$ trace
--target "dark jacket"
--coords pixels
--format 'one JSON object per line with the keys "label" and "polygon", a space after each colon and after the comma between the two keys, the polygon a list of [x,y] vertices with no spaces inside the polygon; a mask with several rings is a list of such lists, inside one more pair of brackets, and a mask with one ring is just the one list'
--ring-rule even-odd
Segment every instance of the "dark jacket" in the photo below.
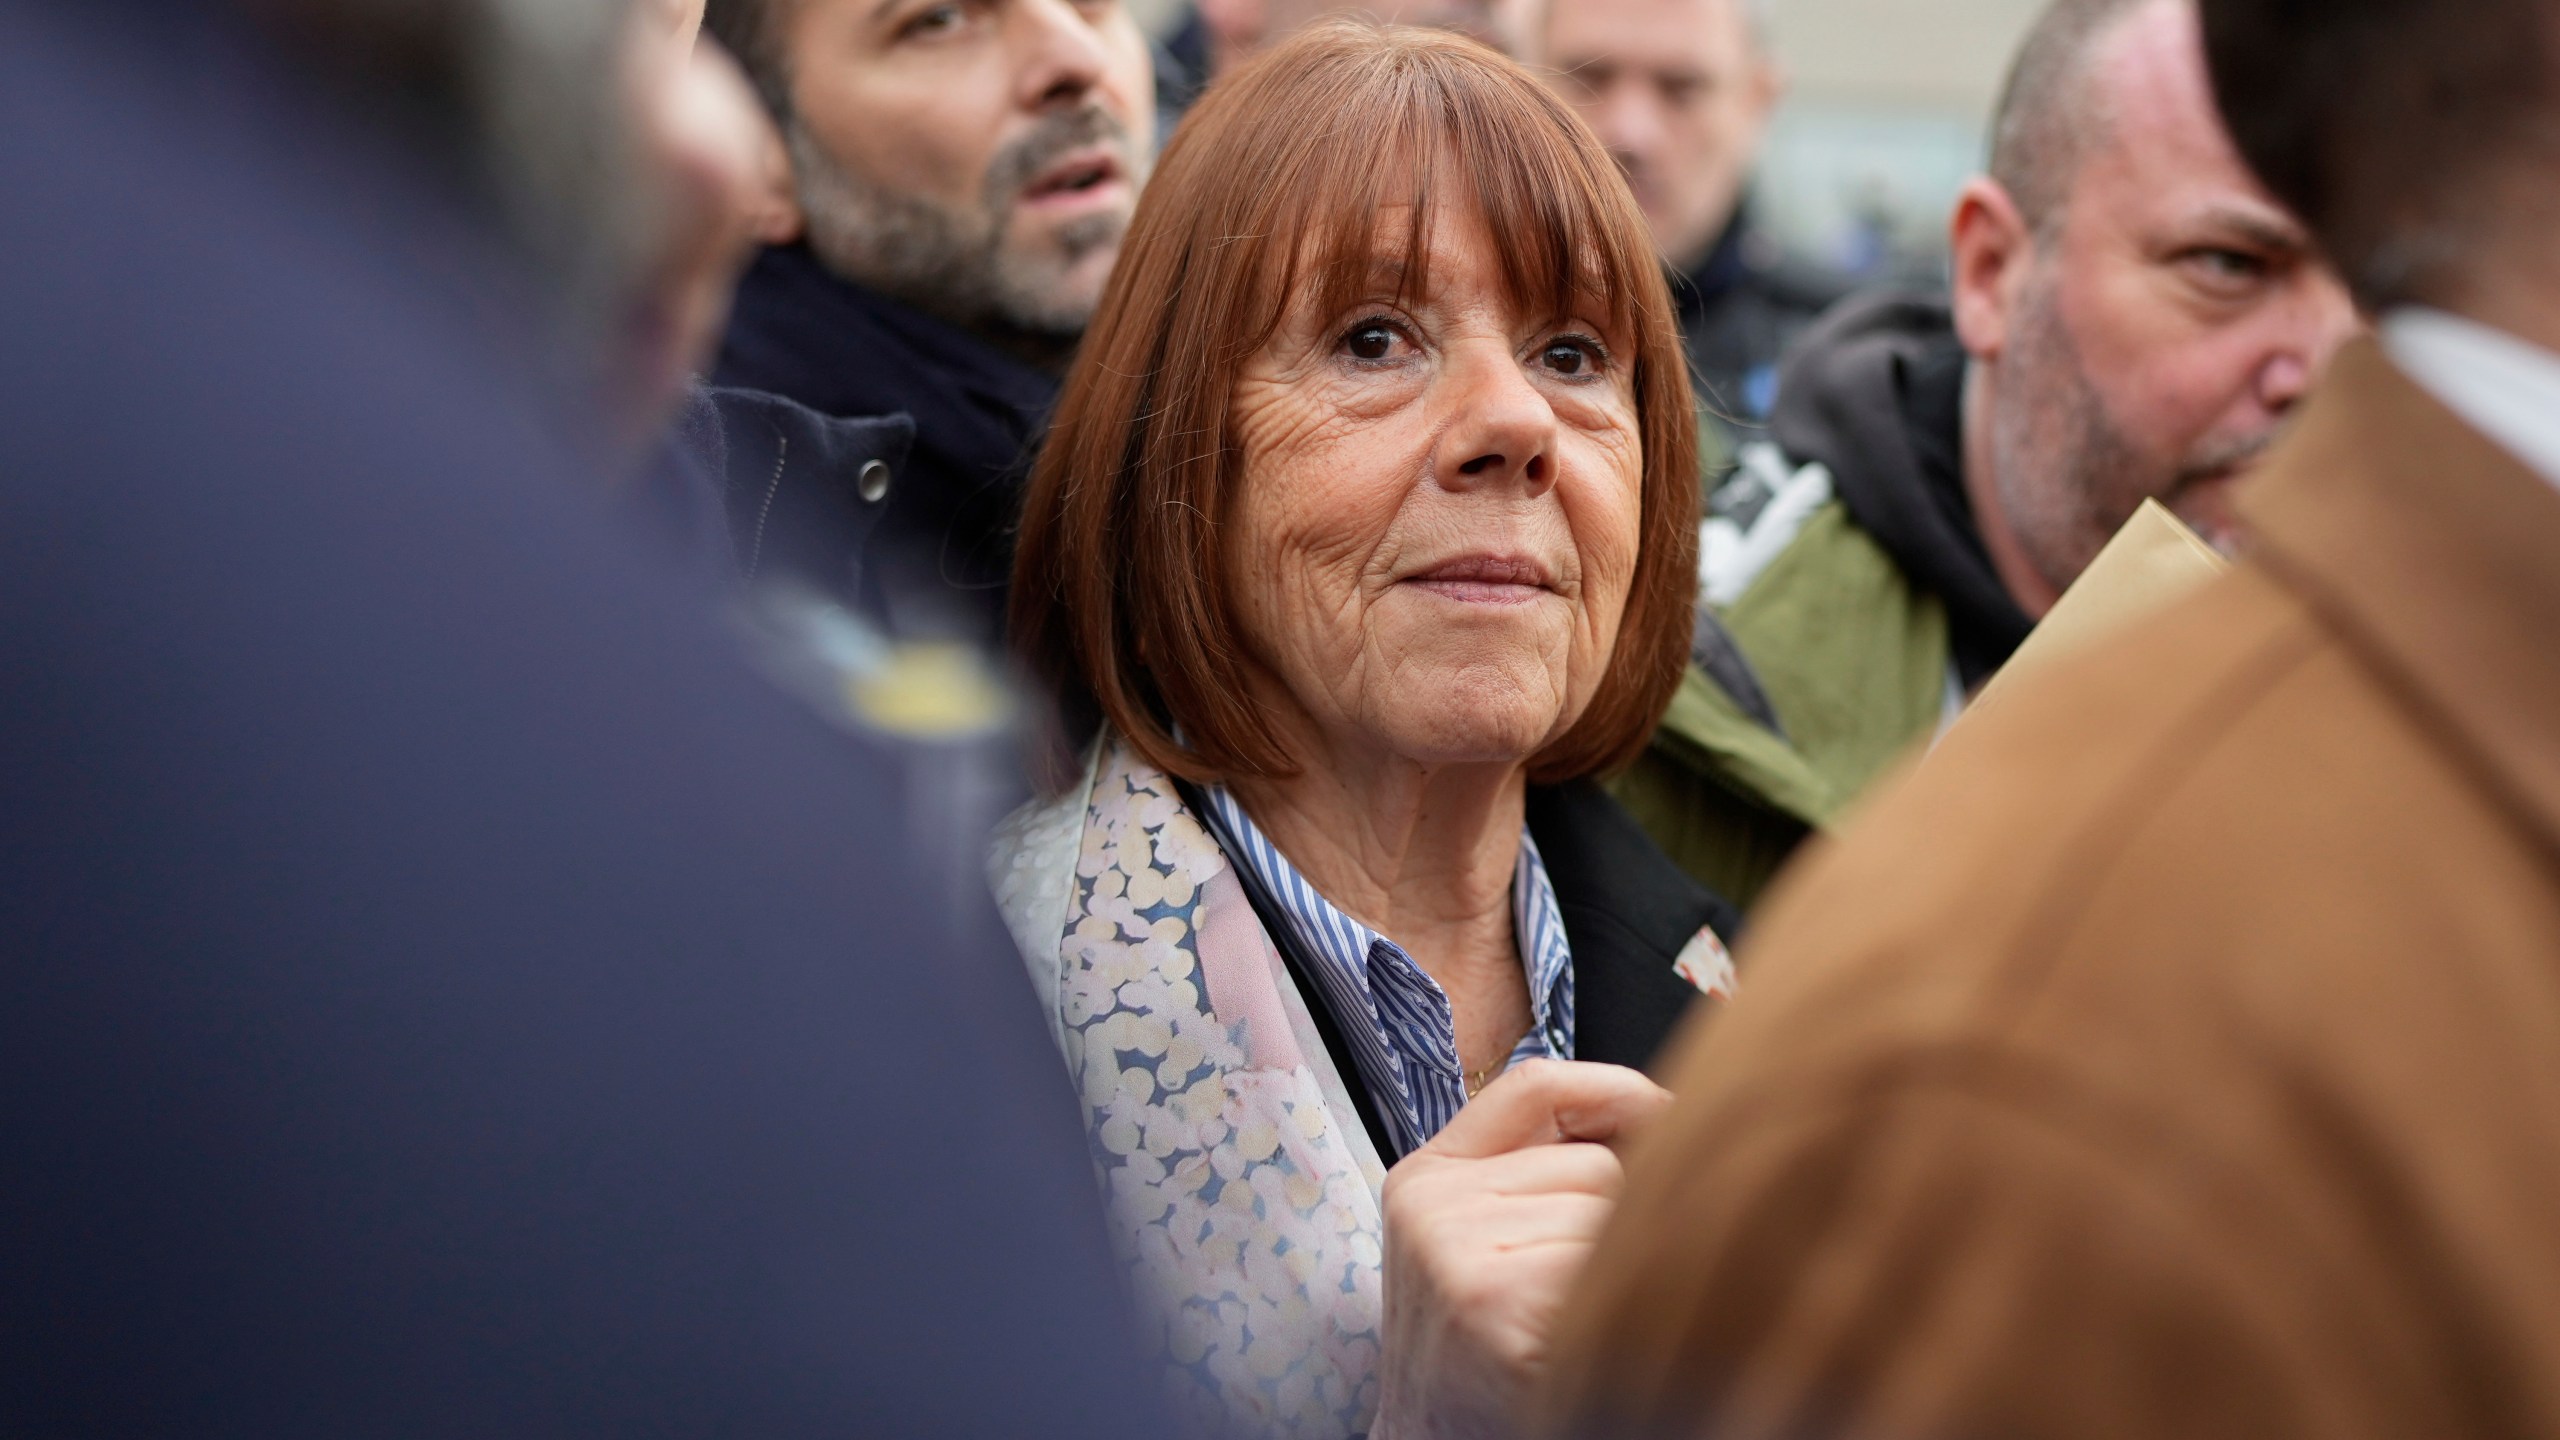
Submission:
{"label": "dark jacket", "polygon": [[743,281],[713,380],[715,386],[776,394],[829,417],[855,418],[905,415],[915,426],[912,447],[858,563],[888,629],[900,635],[952,637],[990,646],[999,638],[1020,491],[1059,381],[955,326],[836,276],[804,245],[763,251]]}
{"label": "dark jacket", "polygon": [[1753,445],[1711,504],[1694,662],[1652,747],[1615,789],[1651,833],[1689,872],[1747,905],[1806,836],[1832,823],[1884,769],[1936,730],[1957,700],[1997,670],[2032,627],[1995,573],[1975,523],[1962,472],[1962,398],[1967,361],[1943,299],[1891,291],[1847,301],[1805,336],[1791,356],[1767,442]]}
{"label": "dark jacket", "polygon": [[970,646],[892,634],[882,627],[889,600],[870,565],[875,535],[909,455],[915,428],[906,415],[839,419],[765,392],[696,387],[661,451],[632,489],[632,508],[677,568],[732,617],[735,631],[767,678],[864,743],[914,747],[901,812],[883,817],[917,854],[931,853],[950,874],[972,873],[989,827],[1024,797],[1017,695],[988,655]]}
{"label": "dark jacket", "polygon": [[1999,579],[1979,532],[1963,473],[1962,399],[1968,362],[1946,301],[1936,296],[1886,291],[1843,306],[1809,336],[1789,369],[1789,392],[1771,418],[1772,438],[1789,465],[1823,464],[1849,517],[1885,550],[1916,588],[1935,597],[1947,607],[1951,653],[1969,690],[1988,678],[2021,643],[2033,624]]}
{"label": "dark jacket", "polygon": [[[1572,957],[1575,992],[1575,1059],[1647,1069],[1702,993],[1674,971],[1675,961],[1703,927],[1730,945],[1740,935],[1741,917],[1734,907],[1684,874],[1598,785],[1582,781],[1528,790],[1526,822],[1554,888]],[[1316,959],[1307,954],[1287,916],[1247,864],[1232,869],[1292,975],[1381,1159],[1391,1165],[1401,1157],[1315,980]],[[1197,815],[1213,813],[1200,791],[1182,781],[1183,802]]]}
{"label": "dark jacket", "polygon": [[915,425],[908,416],[839,417],[823,414],[785,397],[751,390],[697,387],[686,400],[669,439],[635,486],[634,498],[645,522],[685,563],[702,565],[722,588],[753,588],[782,582],[809,588],[863,614],[878,614],[886,603],[867,565],[872,539],[891,505],[914,446]]}
{"label": "dark jacket", "polygon": [[1169,26],[1152,45],[1156,82],[1157,116],[1157,142],[1159,147],[1168,143],[1185,114],[1204,92],[1211,78],[1210,35],[1195,3],[1183,3]]}
{"label": "dark jacket", "polygon": [[1670,277],[1677,321],[1689,361],[1693,385],[1710,424],[1703,437],[1711,444],[1701,463],[1711,484],[1730,468],[1743,444],[1763,438],[1781,387],[1781,362],[1788,347],[1849,290],[1846,280],[1785,256],[1753,225],[1747,207],[1737,213],[1708,255],[1688,272]]}
{"label": "dark jacket", "polygon": [[782,582],[804,586],[864,615],[878,614],[886,604],[864,562],[913,445],[914,423],[904,415],[840,419],[766,392],[697,386],[687,397],[667,438],[630,485],[628,509],[677,566],[693,572],[713,591],[729,592]]}
{"label": "dark jacket", "polygon": [[0,1435],[370,1435],[1113,1436],[1148,1428],[1073,1105],[993,916],[957,905],[883,817],[907,779],[898,753],[836,736],[751,676],[692,590],[666,578],[598,513],[603,479],[560,443],[533,336],[479,324],[524,291],[468,209],[334,103],[346,74],[307,77],[215,20],[222,5],[0,0],[0,614],[0,1343]]}

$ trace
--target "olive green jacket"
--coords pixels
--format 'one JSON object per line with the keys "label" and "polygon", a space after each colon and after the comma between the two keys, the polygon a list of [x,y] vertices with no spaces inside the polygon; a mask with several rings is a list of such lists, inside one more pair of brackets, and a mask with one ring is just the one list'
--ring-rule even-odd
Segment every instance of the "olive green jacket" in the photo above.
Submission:
{"label": "olive green jacket", "polygon": [[1665,851],[1695,878],[1746,909],[1808,835],[1832,826],[1880,773],[1934,736],[1961,702],[1952,678],[1947,614],[1941,600],[1914,587],[1888,553],[1830,496],[1828,474],[1813,465],[1785,482],[1795,489],[1798,515],[1757,526],[1764,557],[1721,561],[1711,532],[1705,564],[1708,597],[1700,629],[1701,656],[1727,636],[1746,663],[1738,686],[1719,682],[1703,664],[1693,662],[1650,749],[1611,788]]}

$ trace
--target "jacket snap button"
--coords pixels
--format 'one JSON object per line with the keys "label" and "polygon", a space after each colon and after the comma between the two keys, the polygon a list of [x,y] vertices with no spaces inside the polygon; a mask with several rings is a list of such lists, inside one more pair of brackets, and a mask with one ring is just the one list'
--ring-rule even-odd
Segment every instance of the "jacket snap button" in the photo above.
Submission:
{"label": "jacket snap button", "polygon": [[857,475],[857,491],[862,500],[868,503],[878,503],[888,494],[892,481],[892,473],[888,463],[874,458],[863,465]]}

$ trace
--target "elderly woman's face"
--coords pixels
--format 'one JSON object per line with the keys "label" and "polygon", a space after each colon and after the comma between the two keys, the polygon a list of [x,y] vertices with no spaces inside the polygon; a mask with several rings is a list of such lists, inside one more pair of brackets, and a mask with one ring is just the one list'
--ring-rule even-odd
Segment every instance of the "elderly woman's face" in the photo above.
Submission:
{"label": "elderly woman's face", "polygon": [[[1525,760],[1570,728],[1592,699],[1611,657],[1639,549],[1641,453],[1629,344],[1592,316],[1528,314],[1503,293],[1494,236],[1455,197],[1444,197],[1430,238],[1429,292],[1398,307],[1393,273],[1380,275],[1376,298],[1339,314],[1294,313],[1240,375],[1233,410],[1242,462],[1224,563],[1253,660],[1332,744],[1368,745],[1424,764]],[[1380,232],[1400,236],[1409,217],[1391,212]]]}

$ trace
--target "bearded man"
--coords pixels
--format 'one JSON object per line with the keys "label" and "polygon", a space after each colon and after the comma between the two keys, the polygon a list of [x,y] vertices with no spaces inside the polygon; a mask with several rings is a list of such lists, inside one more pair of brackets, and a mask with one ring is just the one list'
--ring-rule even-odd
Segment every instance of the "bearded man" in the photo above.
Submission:
{"label": "bearded man", "polygon": [[2252,543],[2232,572],[2067,660],[1959,731],[1771,905],[1736,1001],[1663,1075],[1677,1100],[1653,1121],[1550,1348],[1550,1436],[1722,1440],[2468,1440],[2560,1434],[2560,721],[2560,109],[2560,9],[2545,0],[2201,0],[2212,85],[2240,153],[2319,239],[2380,332],[2346,348],[2237,501]]}
{"label": "bearded man", "polygon": [[1694,665],[1654,745],[1619,791],[1667,851],[1717,891],[1748,904],[1801,841],[1836,818],[1883,769],[1950,721],[2146,498],[2158,498],[2218,545],[2235,538],[2225,496],[2358,323],[2350,301],[2299,223],[2242,164],[2211,103],[2193,0],[2056,0],[2029,30],[1997,113],[1989,172],[1964,188],[1952,218],[1952,298],[1880,294],[1847,300],[1792,350],[1770,428],[1717,496],[1702,547],[1703,592]]}
{"label": "bearded man", "polygon": [[842,583],[897,636],[990,642],[1001,622],[1012,502],[1060,378],[1114,264],[1153,152],[1153,79],[1145,36],[1117,0],[892,0],[710,0],[705,27],[743,62],[785,138],[767,246],[744,279],[714,383],[777,394],[829,416],[909,415],[915,442],[899,472],[864,466],[854,501],[880,512],[861,553],[846,557]]}

